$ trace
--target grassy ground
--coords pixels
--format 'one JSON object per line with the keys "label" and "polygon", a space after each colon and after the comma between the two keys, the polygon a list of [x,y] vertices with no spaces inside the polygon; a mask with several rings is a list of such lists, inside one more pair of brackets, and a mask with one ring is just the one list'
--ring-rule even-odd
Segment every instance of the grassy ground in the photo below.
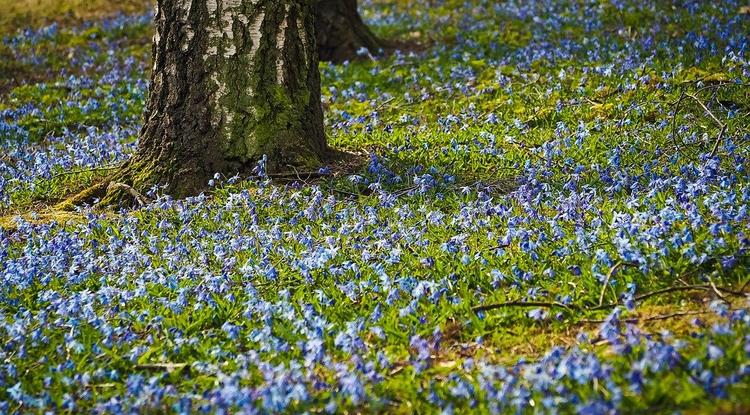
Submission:
{"label": "grassy ground", "polygon": [[[26,85],[54,80],[63,71],[72,74],[77,72],[79,67],[71,64],[69,52],[73,48],[85,48],[101,34],[95,26],[81,31],[75,36],[60,36],[53,42],[44,42],[27,46],[25,50],[13,50],[12,39],[24,30],[44,27],[48,34],[56,32],[58,27],[75,27],[86,23],[103,19],[112,19],[125,14],[146,13],[151,6],[151,2],[142,0],[108,1],[85,1],[25,0],[18,1],[0,0],[0,10],[4,10],[0,17],[0,39],[9,40],[0,44],[0,104],[4,99],[8,91],[17,86]],[[149,41],[150,35],[149,31],[139,30],[123,38],[126,42],[125,49],[144,48]],[[18,58],[18,53],[47,56],[44,65],[28,60]],[[129,54],[140,54],[131,50]]]}
{"label": "grassy ground", "polygon": [[6,36],[15,32],[20,29],[40,27],[54,23],[65,25],[73,25],[94,19],[99,19],[125,13],[145,13],[151,6],[151,1],[139,0],[121,0],[117,1],[95,0],[0,0],[0,10],[4,10],[0,17],[0,37]]}
{"label": "grassy ground", "polygon": [[[221,177],[203,198],[178,202],[162,196],[152,205],[130,212],[58,212],[50,207],[70,193],[86,187],[132,153],[147,92],[149,21],[138,17],[115,18],[77,27],[68,20],[57,30],[20,35],[2,44],[17,70],[0,93],[0,269],[6,281],[0,294],[0,361],[0,413],[49,408],[61,411],[176,411],[255,408],[263,412],[478,412],[483,413],[738,412],[748,407],[749,339],[747,301],[750,182],[748,171],[750,100],[747,46],[750,23],[738,2],[688,3],[678,9],[665,2],[473,2],[365,2],[365,15],[381,35],[434,39],[424,53],[321,67],[328,138],[335,148],[369,153],[370,163],[357,174],[289,184]],[[85,13],[112,15],[87,2]],[[33,22],[48,18],[30,8]]]}

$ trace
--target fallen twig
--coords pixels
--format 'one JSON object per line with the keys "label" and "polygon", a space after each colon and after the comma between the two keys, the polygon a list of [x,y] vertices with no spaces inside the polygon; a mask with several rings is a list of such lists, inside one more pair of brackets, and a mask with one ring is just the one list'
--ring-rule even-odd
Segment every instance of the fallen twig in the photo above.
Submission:
{"label": "fallen twig", "polygon": [[392,97],[382,102],[378,105],[376,106],[375,111],[379,111],[389,104],[391,102],[395,100],[395,97]]}
{"label": "fallen twig", "polygon": [[726,124],[723,124],[712,149],[710,153],[710,157],[714,157],[717,154],[719,146],[722,140],[724,134],[726,130]]}
{"label": "fallen twig", "polygon": [[713,280],[710,275],[707,275],[708,280],[711,288],[717,296],[720,299],[726,303],[730,303],[729,302],[717,287],[714,283]]}
{"label": "fallen twig", "polygon": [[[472,307],[472,311],[476,313],[502,308],[511,307],[528,307],[551,308],[561,308],[573,311],[596,311],[614,308],[623,304],[622,300],[593,307],[582,307],[571,304],[565,304],[558,302],[541,302],[511,301],[509,302],[490,304]],[[635,297],[634,301],[638,302],[658,295],[675,292],[700,290],[709,291],[713,290],[710,284],[705,284],[701,285],[673,286],[642,294]],[[736,291],[722,287],[715,287],[716,291],[729,294],[740,297],[745,297],[746,293]]]}
{"label": "fallen twig", "polygon": [[[659,315],[643,318],[634,317],[620,320],[627,323],[631,323],[645,322],[665,320],[678,317],[679,317],[708,314],[712,311],[688,311],[684,312],[677,312],[666,314]],[[585,319],[577,321],[580,323],[587,324],[600,324],[605,322],[605,319]]]}
{"label": "fallen twig", "polygon": [[704,110],[719,126],[723,126],[724,125],[702,101],[694,95],[687,93],[684,95],[692,99],[698,103]]}
{"label": "fallen twig", "polygon": [[727,127],[726,124],[719,120],[709,108],[698,98],[692,94],[686,93],[685,96],[689,97],[698,103],[703,109],[717,124],[720,128],[720,131],[715,142],[710,155],[712,157],[716,155],[717,151]]}
{"label": "fallen twig", "polygon": [[[711,286],[707,284],[703,284],[701,285],[673,286],[639,295],[634,298],[636,302],[645,300],[645,299],[663,294],[675,292],[688,291],[705,290],[703,291],[711,290]],[[613,308],[622,304],[622,302],[616,302],[588,309],[592,311]],[[736,296],[744,296],[744,294],[721,287],[717,287],[717,291],[720,291],[732,294]]]}
{"label": "fallen twig", "polygon": [[618,269],[623,266],[634,266],[638,265],[633,263],[627,262],[619,261],[611,268],[606,277],[604,282],[600,293],[598,306],[602,306],[603,302],[606,291],[606,289],[609,284],[611,278]]}
{"label": "fallen twig", "polygon": [[472,311],[476,313],[500,308],[513,307],[528,307],[551,308],[560,308],[572,310],[578,310],[579,306],[565,304],[558,302],[536,302],[514,301],[509,301],[511,302],[498,303],[472,307]]}

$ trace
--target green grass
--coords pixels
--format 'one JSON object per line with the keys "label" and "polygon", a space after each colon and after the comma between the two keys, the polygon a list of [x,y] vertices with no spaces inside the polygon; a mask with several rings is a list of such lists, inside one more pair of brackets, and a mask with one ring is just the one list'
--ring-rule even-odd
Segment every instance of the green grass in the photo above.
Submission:
{"label": "green grass", "polygon": [[116,1],[98,0],[0,0],[0,8],[3,12],[0,16],[0,38],[11,34],[20,29],[33,28],[55,23],[66,25],[74,25],[89,20],[109,17],[123,13],[143,13],[153,6],[150,0],[120,0]]}
{"label": "green grass", "polygon": [[[747,257],[739,256],[736,267],[723,269],[721,256],[739,251],[742,226],[716,234],[683,218],[675,220],[674,233],[691,230],[696,249],[712,258],[697,267],[682,249],[672,248],[646,271],[622,265],[612,286],[603,291],[599,277],[611,271],[594,258],[599,249],[616,258],[614,217],[626,213],[649,219],[673,202],[674,192],[666,189],[646,197],[648,188],[608,190],[609,183],[590,166],[610,166],[614,148],[620,148],[621,169],[647,185],[650,171],[674,173],[713,147],[721,129],[701,106],[703,102],[723,117],[725,138],[737,144],[736,157],[747,156],[750,92],[744,84],[724,85],[727,80],[748,80],[739,69],[688,45],[681,53],[659,49],[651,61],[640,62],[621,77],[595,72],[592,68],[623,63],[617,52],[657,23],[666,25],[658,40],[665,41],[699,30],[705,21],[661,3],[653,9],[620,11],[603,1],[603,26],[592,34],[571,23],[552,34],[544,25],[485,10],[472,11],[462,1],[447,1],[431,7],[424,26],[382,25],[379,33],[434,40],[425,56],[354,62],[345,66],[321,65],[329,142],[336,149],[379,154],[388,168],[403,178],[402,182],[382,185],[400,197],[393,208],[381,208],[381,196],[344,176],[316,181],[294,190],[279,183],[267,187],[251,181],[209,189],[203,206],[186,218],[181,207],[143,209],[93,220],[85,213],[58,213],[49,207],[91,184],[107,172],[55,168],[53,177],[14,186],[0,224],[11,232],[16,214],[35,223],[62,223],[54,232],[77,232],[86,248],[123,238],[131,245],[143,262],[132,273],[95,275],[73,283],[60,276],[9,290],[0,309],[4,316],[15,316],[19,309],[37,313],[48,305],[40,296],[50,290],[71,297],[113,286],[140,293],[124,301],[121,310],[134,310],[134,315],[109,312],[111,305],[99,304],[95,310],[113,326],[127,328],[134,336],[130,343],[94,350],[102,336],[92,322],[82,322],[76,330],[85,352],[62,357],[54,347],[65,344],[66,327],[43,327],[49,344],[29,348],[26,358],[13,358],[20,382],[31,392],[47,391],[40,372],[53,377],[54,400],[77,391],[62,378],[103,367],[127,374],[157,375],[183,392],[208,390],[219,383],[218,375],[189,368],[166,371],[147,366],[164,362],[217,364],[228,374],[240,366],[236,358],[260,347],[258,341],[231,341],[221,329],[225,322],[238,323],[245,337],[265,326],[261,318],[242,316],[251,297],[290,305],[293,314],[308,305],[338,330],[389,301],[386,295],[373,289],[380,277],[362,255],[366,247],[375,257],[389,257],[392,247],[401,250],[400,262],[385,266],[389,274],[444,284],[448,291],[440,302],[419,301],[412,316],[399,314],[409,301],[396,299],[378,323],[389,340],[363,333],[367,348],[385,353],[392,363],[382,382],[368,386],[372,394],[391,400],[356,406],[342,398],[341,409],[348,412],[431,413],[436,409],[424,400],[431,387],[450,384],[450,374],[460,373],[476,380],[476,373],[463,367],[470,360],[511,365],[522,359],[539,359],[555,346],[592,350],[619,368],[628,368],[633,357],[614,356],[608,344],[580,342],[580,331],[596,336],[597,323],[611,310],[591,310],[601,302],[615,302],[632,282],[641,294],[683,284],[704,284],[708,275],[720,286],[739,290],[747,280]],[[33,102],[40,110],[16,121],[29,136],[30,148],[43,148],[46,137],[138,123],[146,97],[127,82],[112,86],[91,85],[72,91],[54,73],[49,80],[15,83],[3,97],[0,109],[14,109]],[[711,290],[666,293],[649,298],[627,315],[654,338],[690,339],[685,356],[705,356],[706,333],[691,322],[699,316],[707,326],[722,320],[707,309],[716,296]],[[741,412],[750,402],[746,382],[736,386],[721,404],[677,370],[660,373],[642,396],[626,391],[624,412],[680,410]],[[577,165],[588,167],[578,175],[578,187],[596,190],[585,195],[595,207],[576,220],[555,219],[564,237],[543,243],[531,254],[517,241],[498,250],[499,240],[509,228],[529,227],[534,241],[542,233],[549,237],[557,231],[551,222],[562,209],[560,200],[542,199],[531,208],[508,196],[536,164],[552,192],[562,192]],[[219,276],[226,287],[212,293],[199,310],[174,311],[164,304],[180,295],[166,283],[138,279],[143,268],[176,272],[166,256],[178,241],[191,240],[184,261]],[[148,28],[139,26],[123,33],[61,33],[55,40],[35,47],[57,70],[65,64],[63,51],[84,49],[121,35],[129,47],[117,51],[117,60],[131,56],[146,61]],[[591,60],[582,54],[560,60],[539,59],[529,64],[501,61],[537,41],[561,42],[593,38],[618,46]],[[293,253],[309,252],[299,234],[322,246],[332,237],[339,256],[360,268],[336,273],[317,268],[306,281],[289,260]],[[534,288],[540,302],[570,296],[572,310],[550,310],[549,318],[537,321],[528,316],[529,308],[505,307],[477,315],[472,306],[525,299]],[[419,374],[410,364],[412,335],[429,338],[438,326],[444,339],[431,367]],[[475,191],[465,196],[461,187],[487,184],[486,197],[503,206],[516,218],[487,215],[462,226],[460,211],[484,202]],[[408,195],[416,176],[432,168],[455,179],[423,194]],[[234,255],[237,265],[226,271],[220,257],[212,254],[234,235],[258,239]],[[727,370],[747,362],[738,337],[710,337],[727,349],[727,359],[712,364]],[[279,278],[247,277],[237,268],[262,257],[277,265]],[[272,335],[291,344],[302,338],[291,321],[275,314]],[[326,213],[313,219],[296,217],[317,189],[324,193]],[[277,365],[302,358],[299,348],[264,351],[260,356]],[[90,386],[101,397],[126,395],[126,384],[119,379]],[[407,2],[379,3],[368,13],[372,16],[411,12]],[[579,124],[590,135],[546,159],[539,150],[560,141],[575,142]],[[442,246],[457,234],[466,234],[465,252],[447,252]],[[699,199],[695,207],[705,217],[728,201]],[[44,355],[54,363],[73,361],[74,367],[51,375],[48,363],[37,363]],[[335,348],[331,333],[324,338],[334,360],[346,362],[350,355]],[[176,283],[179,289],[194,290],[213,282],[180,278]],[[580,386],[584,397],[608,395],[603,385]],[[356,296],[349,298],[340,287],[351,281],[362,283]],[[459,56],[439,48],[475,41]],[[29,240],[8,247],[8,258],[20,257]],[[344,113],[367,120],[338,129]],[[457,402],[459,412],[488,412],[488,406],[473,407]],[[427,214],[433,211],[447,215],[444,223],[428,223]],[[464,117],[465,127],[445,126],[449,115]],[[733,158],[722,158],[722,172],[738,171]],[[252,208],[232,200],[244,191],[254,201]],[[355,232],[341,236],[340,227],[354,227],[359,217],[367,218]],[[247,385],[261,381],[259,370],[251,370],[243,381]],[[462,27],[467,17],[487,24],[469,31]],[[102,105],[85,113],[78,104],[96,99]],[[676,147],[672,124],[681,136],[696,138]],[[137,345],[146,349],[134,362],[125,358]],[[511,277],[516,269],[531,273],[531,282]],[[499,269],[509,277],[497,284],[490,271]],[[179,344],[175,330],[199,342]],[[332,382],[335,373],[320,367],[320,378]],[[592,239],[587,247],[576,239],[578,230]],[[732,307],[742,308],[746,300],[727,297]],[[638,248],[650,254],[658,249],[644,241]],[[340,98],[346,90],[364,94],[361,98]],[[472,72],[472,76],[450,77],[451,70]],[[714,251],[716,238],[726,239],[722,251]],[[279,238],[261,238],[277,228],[281,229]],[[747,176],[737,173],[736,194]],[[199,232],[226,237],[190,238]],[[497,115],[498,124],[484,122],[490,113]],[[556,132],[559,122],[569,126],[567,133]],[[379,238],[388,242],[380,248],[371,242]],[[685,314],[650,320],[677,311]],[[92,409],[84,399],[78,410]],[[321,402],[334,392],[321,391]],[[732,119],[722,107],[737,111]],[[432,269],[421,261],[432,257]],[[249,282],[258,293],[248,294]],[[679,153],[681,162],[669,162]]]}

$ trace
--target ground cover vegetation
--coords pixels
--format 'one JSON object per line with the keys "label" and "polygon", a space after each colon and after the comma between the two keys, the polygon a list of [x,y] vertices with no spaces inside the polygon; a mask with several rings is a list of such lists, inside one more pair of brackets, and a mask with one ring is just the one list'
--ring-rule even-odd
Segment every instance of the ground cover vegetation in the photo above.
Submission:
{"label": "ground cover vegetation", "polygon": [[216,176],[205,194],[177,201],[154,187],[134,210],[59,212],[54,206],[102,177],[132,155],[146,100],[152,16],[127,14],[7,33],[0,49],[0,111],[0,412],[190,413],[369,412],[410,413],[487,413],[744,412],[750,408],[750,304],[748,300],[750,97],[750,10],[739,1],[396,1],[371,0],[361,3],[362,15],[380,37],[419,40],[422,49],[385,56],[363,49],[361,61],[320,65],[327,136],[332,147],[359,154],[365,163],[354,171],[326,167],[286,177],[268,177],[261,162],[251,178]]}

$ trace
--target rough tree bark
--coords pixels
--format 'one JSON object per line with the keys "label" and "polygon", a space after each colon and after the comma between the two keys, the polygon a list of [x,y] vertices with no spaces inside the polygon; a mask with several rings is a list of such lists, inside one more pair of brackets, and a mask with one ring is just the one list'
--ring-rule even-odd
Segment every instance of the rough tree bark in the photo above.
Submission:
{"label": "rough tree bark", "polygon": [[153,71],[151,75],[150,94],[137,152],[125,166],[104,182],[69,201],[68,205],[97,197],[105,197],[111,205],[129,196],[121,188],[144,192],[154,184],[168,184],[167,192],[176,197],[195,194],[205,187],[210,178],[217,172],[229,174],[248,172],[266,154],[268,171],[279,171],[319,167],[328,151],[324,134],[313,5],[308,0],[158,0],[155,20],[156,32],[153,42]]}
{"label": "rough tree bark", "polygon": [[371,53],[376,54],[381,50],[390,47],[387,43],[374,35],[364,23],[357,9],[357,0],[319,0],[315,10],[315,24],[319,50],[320,61],[331,61],[339,63],[348,60],[352,60],[358,57],[357,52],[362,48],[368,49]]}

